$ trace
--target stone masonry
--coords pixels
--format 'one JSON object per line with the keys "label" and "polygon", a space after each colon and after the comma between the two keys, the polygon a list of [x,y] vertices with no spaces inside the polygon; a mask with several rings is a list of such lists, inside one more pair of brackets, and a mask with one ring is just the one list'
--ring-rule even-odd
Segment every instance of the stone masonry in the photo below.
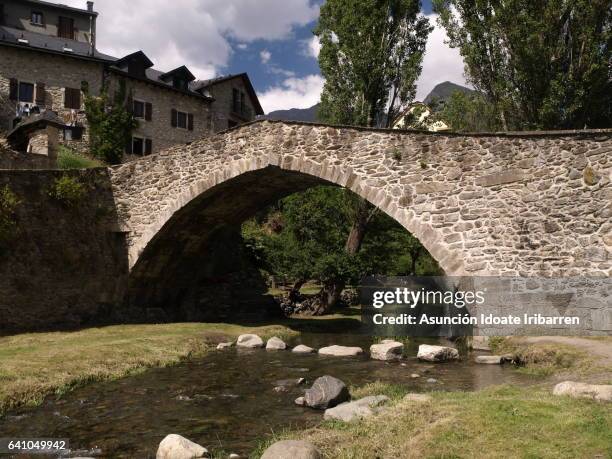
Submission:
{"label": "stone masonry", "polygon": [[174,217],[194,204],[196,198],[222,184],[248,201],[249,189],[230,187],[241,175],[258,171],[260,177],[259,186],[265,186],[267,171],[287,171],[287,181],[299,184],[289,173],[294,173],[349,188],[383,210],[418,238],[449,275],[558,276],[591,275],[609,277],[612,273],[612,189],[611,185],[612,145],[611,131],[558,132],[467,135],[375,130],[265,121],[258,122],[183,146],[174,147],[160,154],[112,169],[111,179],[121,225],[128,238],[130,267],[134,267],[152,239],[160,237]]}
{"label": "stone masonry", "polygon": [[[230,261],[231,234],[256,211],[286,195],[319,184],[333,184],[349,188],[393,217],[422,242],[448,275],[547,277],[593,276],[608,277],[612,274],[612,134],[610,130],[465,135],[365,129],[308,124],[262,121],[245,125],[120,166],[90,171],[0,171],[0,188],[8,186],[19,199],[14,218],[18,231],[14,238],[0,248],[0,330],[19,330],[81,325],[106,320],[122,320],[130,309],[160,308],[167,312],[179,309],[171,318],[198,320],[200,311],[233,310],[234,303],[230,293],[241,289],[245,279],[237,272],[246,269]],[[77,205],[58,201],[50,191],[57,179],[66,173],[85,185],[87,193]]]}

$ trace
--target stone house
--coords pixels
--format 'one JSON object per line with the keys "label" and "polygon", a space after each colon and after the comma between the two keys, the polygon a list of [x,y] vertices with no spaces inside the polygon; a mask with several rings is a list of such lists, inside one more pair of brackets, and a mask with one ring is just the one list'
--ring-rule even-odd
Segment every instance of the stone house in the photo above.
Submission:
{"label": "stone house", "polygon": [[[10,131],[20,118],[48,110],[55,111],[63,121],[76,129],[64,130],[59,141],[79,150],[88,151],[88,127],[84,109],[84,91],[97,96],[105,88],[109,96],[114,95],[122,83],[127,90],[126,106],[139,122],[131,141],[126,147],[127,158],[156,152],[176,144],[187,143],[217,131],[254,119],[255,115],[263,112],[247,75],[243,74],[204,82],[195,82],[195,78],[185,66],[165,72],[154,69],[151,61],[141,50],[120,58],[100,53],[96,47],[96,24],[99,14],[93,10],[93,2],[87,2],[86,10],[40,0],[0,0],[0,132]],[[237,92],[237,99],[232,99]]]}

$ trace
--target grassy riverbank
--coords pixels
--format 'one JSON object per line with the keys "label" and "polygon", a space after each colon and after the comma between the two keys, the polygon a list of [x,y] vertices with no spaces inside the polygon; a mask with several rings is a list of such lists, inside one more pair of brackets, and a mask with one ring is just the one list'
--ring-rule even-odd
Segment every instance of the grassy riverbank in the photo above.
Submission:
{"label": "grassy riverbank", "polygon": [[45,395],[53,393],[60,395],[74,388],[89,382],[119,378],[142,371],[146,368],[171,365],[191,356],[202,355],[221,341],[235,338],[242,333],[256,333],[265,338],[276,336],[286,338],[297,333],[282,325],[244,326],[226,324],[188,323],[153,325],[120,325],[86,329],[79,331],[22,334],[0,338],[0,414],[14,407],[41,403]]}
{"label": "grassy riverbank", "polygon": [[261,445],[251,456],[256,458],[267,444],[280,438],[293,438],[306,440],[315,444],[327,458],[507,458],[612,457],[612,411],[606,403],[552,396],[549,389],[499,386],[476,392],[434,392],[430,402],[416,402],[403,399],[401,387],[386,387],[376,384],[360,390],[358,396],[385,393],[392,397],[391,406],[382,414],[356,423],[324,422],[319,426],[302,432],[287,432]]}

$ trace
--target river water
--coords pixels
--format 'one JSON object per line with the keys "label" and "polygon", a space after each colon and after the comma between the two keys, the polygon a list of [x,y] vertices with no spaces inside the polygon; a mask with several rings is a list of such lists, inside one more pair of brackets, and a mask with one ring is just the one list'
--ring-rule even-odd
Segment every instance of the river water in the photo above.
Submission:
{"label": "river water", "polygon": [[[354,358],[339,358],[297,354],[286,351],[246,350],[233,348],[220,351],[172,367],[151,369],[141,374],[110,382],[92,384],[76,390],[61,398],[48,397],[41,406],[13,412],[0,421],[0,437],[41,437],[68,438],[75,454],[113,458],[154,458],[158,444],[167,433],[178,433],[212,450],[248,455],[259,439],[273,432],[289,428],[302,428],[314,425],[322,420],[322,412],[298,406],[292,403],[317,377],[328,374],[343,380],[348,385],[358,386],[377,381],[405,385],[410,391],[419,392],[437,390],[474,390],[495,384],[526,384],[529,380],[508,366],[474,364],[472,356],[464,356],[461,362],[428,364],[417,361],[415,357],[419,341],[410,341],[403,363],[389,363],[371,360],[366,356]],[[367,351],[371,342],[371,337],[356,335],[301,334],[291,345],[302,343],[316,348],[331,344],[358,345]],[[305,378],[305,383],[298,386],[285,385],[286,391],[275,390],[281,380]],[[414,380],[411,373],[418,373],[423,376]],[[436,383],[427,382],[428,377],[436,379]]]}

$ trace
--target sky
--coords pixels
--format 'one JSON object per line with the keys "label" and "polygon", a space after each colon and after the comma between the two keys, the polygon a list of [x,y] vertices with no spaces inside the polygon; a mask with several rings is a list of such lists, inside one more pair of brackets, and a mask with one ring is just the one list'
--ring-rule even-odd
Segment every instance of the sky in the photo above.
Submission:
{"label": "sky", "polygon": [[[199,80],[223,75],[247,72],[255,88],[265,112],[293,108],[308,108],[318,102],[324,82],[318,67],[318,43],[312,32],[318,19],[320,0],[96,0],[93,7],[99,14],[97,25],[97,46],[100,51],[119,57],[141,49],[154,63],[156,69],[167,71],[185,64]],[[422,100],[436,84],[446,81],[464,85],[463,62],[457,50],[449,48],[444,42],[446,35],[436,22],[429,0],[424,0],[423,12],[435,28],[429,37],[421,76],[417,84],[417,100]],[[62,0],[62,3],[85,9],[85,0]]]}

